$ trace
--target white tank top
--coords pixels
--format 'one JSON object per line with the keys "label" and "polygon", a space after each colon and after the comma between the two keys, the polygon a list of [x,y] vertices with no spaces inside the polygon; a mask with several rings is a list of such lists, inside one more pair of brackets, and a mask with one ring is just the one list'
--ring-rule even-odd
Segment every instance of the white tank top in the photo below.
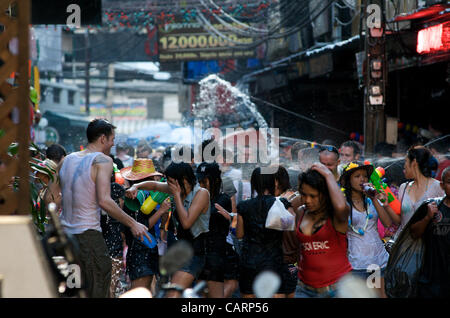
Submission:
{"label": "white tank top", "polygon": [[95,184],[91,177],[91,170],[94,159],[102,153],[96,152],[81,156],[77,153],[70,154],[65,158],[59,173],[62,192],[62,212],[60,217],[61,223],[68,234],[80,234],[90,229],[96,230],[101,232],[100,218],[101,214],[101,209],[97,200]]}

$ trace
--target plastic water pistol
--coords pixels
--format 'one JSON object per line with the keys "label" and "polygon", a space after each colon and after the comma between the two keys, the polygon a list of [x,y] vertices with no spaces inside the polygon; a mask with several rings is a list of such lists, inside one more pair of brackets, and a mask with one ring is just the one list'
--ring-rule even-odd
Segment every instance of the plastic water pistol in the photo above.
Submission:
{"label": "plastic water pistol", "polygon": [[121,185],[123,185],[125,181],[125,180],[121,174],[119,169],[118,169],[116,164],[114,162],[113,167],[115,178],[115,182]]}
{"label": "plastic water pistol", "polygon": [[[389,205],[397,215],[400,215],[401,207],[400,201],[396,197],[392,192],[389,186],[384,182],[382,180],[385,174],[385,170],[381,167],[377,167],[373,172],[371,176],[370,177],[370,181],[376,189],[380,192],[382,191],[387,195],[388,199],[388,203]],[[364,164],[373,166],[370,162],[366,160]]]}
{"label": "plastic water pistol", "polygon": [[[169,194],[162,192],[155,191],[153,192],[154,191],[150,192],[150,196],[145,200],[141,207],[141,212],[147,215],[151,213],[156,207],[158,204],[162,204],[167,197],[169,197]],[[165,181],[165,179],[161,179],[161,183]]]}

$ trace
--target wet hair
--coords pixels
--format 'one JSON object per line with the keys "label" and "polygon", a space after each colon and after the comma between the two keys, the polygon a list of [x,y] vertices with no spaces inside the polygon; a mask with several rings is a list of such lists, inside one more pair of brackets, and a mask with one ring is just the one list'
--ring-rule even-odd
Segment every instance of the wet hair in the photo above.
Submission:
{"label": "wet hair", "polygon": [[191,165],[187,163],[183,162],[178,163],[172,162],[166,169],[164,173],[167,178],[169,177],[177,180],[181,188],[183,193],[186,194],[187,192],[184,186],[184,179],[190,184],[193,189],[197,181],[193,170]]}
{"label": "wet hair", "polygon": [[46,150],[46,158],[47,158],[54,161],[54,162],[58,163],[61,161],[62,157],[67,155],[67,153],[65,149],[62,145],[56,144],[51,144]]}
{"label": "wet hair", "polygon": [[434,173],[435,174],[438,167],[438,161],[433,157],[431,151],[426,148],[422,146],[416,146],[410,148],[407,153],[407,158],[411,161],[416,160],[420,171],[426,178],[433,177]]}
{"label": "wet hair", "polygon": [[[352,194],[353,188],[352,188],[350,180],[352,175],[358,170],[365,170],[363,169],[355,169],[354,171],[345,175],[344,176],[342,180],[342,187],[344,190],[345,197],[351,208],[355,207],[354,206],[352,199]],[[367,200],[367,196],[363,193],[362,192],[362,196],[364,208],[367,212],[367,204],[368,204]],[[350,224],[354,224],[352,222],[352,216],[353,214],[351,210],[350,213]],[[365,165],[361,162],[360,162],[355,161],[360,166]],[[367,177],[370,178],[369,174]]]}
{"label": "wet hair", "polygon": [[339,150],[334,146],[330,145],[321,145],[319,149],[319,157],[321,153],[325,152],[326,154],[331,153],[335,155],[336,159],[336,161],[339,160],[340,156]]}
{"label": "wet hair", "polygon": [[362,153],[360,144],[355,141],[351,140],[345,141],[347,142],[342,143],[341,148],[345,147],[349,147],[353,149],[353,152],[354,156],[359,155],[357,154],[361,155]]}
{"label": "wet hair", "polygon": [[116,127],[104,119],[94,119],[89,123],[86,131],[87,137],[88,142],[91,143],[95,142],[98,138],[104,135],[107,137],[111,136],[116,128]]}
{"label": "wet hair", "polygon": [[[202,162],[197,169],[197,177],[199,182],[204,181],[202,180],[208,179],[210,188],[209,190],[210,194],[210,198],[211,202],[216,201],[219,195],[222,186],[221,171],[219,166],[216,162],[212,163]],[[201,172],[202,167],[206,165],[207,167],[206,172]]]}
{"label": "wet hair", "polygon": [[255,191],[258,195],[258,196],[262,196],[263,195],[265,190],[268,190],[271,195],[275,195],[275,175],[273,174],[263,174],[261,173],[261,169],[262,168],[258,167],[253,170],[251,177],[250,184],[251,182],[251,191],[252,195]]}
{"label": "wet hair", "polygon": [[284,167],[280,165],[278,168],[278,169],[274,176],[275,176],[275,180],[278,182],[280,190],[283,192],[287,191],[287,190],[291,189],[290,180],[290,179],[289,175],[287,171]]}
{"label": "wet hair", "polygon": [[333,216],[333,210],[332,206],[331,199],[326,181],[326,179],[318,172],[309,168],[308,170],[299,174],[298,179],[298,191],[300,192],[302,185],[306,184],[319,192],[325,199],[326,210],[329,216]]}

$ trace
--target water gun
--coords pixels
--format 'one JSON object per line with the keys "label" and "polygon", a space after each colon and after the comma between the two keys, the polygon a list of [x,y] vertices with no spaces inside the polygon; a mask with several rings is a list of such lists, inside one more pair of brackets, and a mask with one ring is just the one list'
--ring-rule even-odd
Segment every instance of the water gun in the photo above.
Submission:
{"label": "water gun", "polygon": [[155,237],[150,233],[147,230],[147,235],[150,237],[151,241],[149,241],[147,237],[144,234],[142,243],[146,246],[151,249],[155,247],[157,245],[157,241]]}
{"label": "water gun", "polygon": [[121,174],[119,169],[118,169],[116,164],[113,164],[113,168],[115,177],[115,182],[121,185],[123,185],[125,181],[125,180]]}
{"label": "water gun", "polygon": [[[169,196],[169,194],[162,192],[154,191],[156,192],[151,192],[149,197],[145,200],[141,207],[141,212],[147,215],[151,213],[156,207],[158,204],[162,204]],[[162,183],[166,180],[162,179],[161,181]]]}
{"label": "water gun", "polygon": [[[390,188],[386,183],[382,181],[382,178],[385,174],[385,170],[381,167],[377,167],[373,172],[371,176],[370,177],[370,181],[373,185],[379,192],[383,191],[387,195],[388,199],[388,203],[389,205],[397,215],[400,215],[401,211],[401,204],[400,202],[392,192]],[[364,164],[373,166],[369,161],[365,161]]]}

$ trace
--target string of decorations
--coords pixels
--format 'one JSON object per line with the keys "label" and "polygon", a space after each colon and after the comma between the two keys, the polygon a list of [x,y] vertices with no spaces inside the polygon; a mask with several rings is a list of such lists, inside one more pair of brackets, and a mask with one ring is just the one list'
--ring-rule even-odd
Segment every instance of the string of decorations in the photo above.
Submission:
{"label": "string of decorations", "polygon": [[[88,26],[88,29],[95,29],[106,28],[114,30],[129,29],[133,29],[137,31],[144,28],[157,26],[165,26],[174,23],[198,23],[197,20],[199,9],[194,7],[190,8],[180,8],[176,10],[169,8],[159,8],[158,10],[148,9],[136,11],[124,10],[106,10],[103,12],[102,25],[94,25]],[[265,11],[269,10],[274,5],[278,5],[279,1],[273,0],[266,0],[259,3],[251,4],[237,4],[218,9],[211,9],[214,14],[221,15],[221,10],[226,10],[228,15],[238,19],[251,19]],[[208,13],[208,9],[201,9],[201,13]],[[75,29],[67,26],[64,29],[68,31]]]}

